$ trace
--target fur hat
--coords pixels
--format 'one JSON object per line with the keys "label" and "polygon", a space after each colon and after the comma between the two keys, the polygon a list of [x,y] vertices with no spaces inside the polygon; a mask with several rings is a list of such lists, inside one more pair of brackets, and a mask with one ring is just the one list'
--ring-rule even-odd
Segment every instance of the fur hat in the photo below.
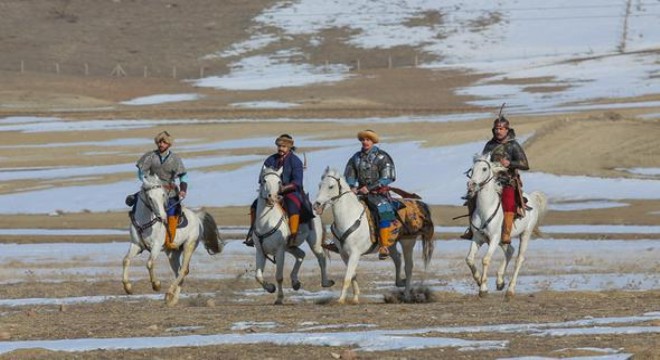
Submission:
{"label": "fur hat", "polygon": [[375,131],[368,129],[360,131],[357,135],[357,139],[360,140],[366,138],[371,139],[374,144],[379,142],[379,138],[378,134]]}
{"label": "fur hat", "polygon": [[292,137],[288,134],[281,134],[275,141],[275,143],[278,147],[280,144],[285,145],[286,145],[292,148],[294,147],[294,141]]}
{"label": "fur hat", "polygon": [[166,131],[162,131],[155,136],[154,140],[155,144],[157,144],[161,141],[165,141],[167,144],[172,145],[174,141],[174,139],[170,134],[170,133]]}

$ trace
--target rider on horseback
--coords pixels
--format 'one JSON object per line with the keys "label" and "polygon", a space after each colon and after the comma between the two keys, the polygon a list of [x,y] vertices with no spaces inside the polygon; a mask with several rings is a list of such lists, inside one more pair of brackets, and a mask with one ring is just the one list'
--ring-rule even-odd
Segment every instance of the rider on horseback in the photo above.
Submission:
{"label": "rider on horseback", "polygon": [[[187,173],[182,161],[170,148],[173,145],[174,139],[167,131],[161,131],[154,139],[157,149],[147,152],[140,158],[136,164],[138,171],[138,176],[142,181],[144,174],[149,174],[156,175],[162,182],[168,196],[168,201],[166,210],[168,218],[167,219],[168,230],[166,234],[165,247],[169,250],[175,250],[176,246],[174,243],[179,216],[181,213],[181,207],[180,202],[186,197],[187,191]],[[179,179],[179,186],[176,185],[176,179]]]}
{"label": "rider on horseback", "polygon": [[[505,173],[500,174],[498,180],[502,185],[502,207],[504,214],[501,242],[508,245],[511,241],[511,233],[515,216],[517,211],[517,207],[524,209],[525,206],[522,196],[522,185],[518,170],[528,170],[529,168],[527,157],[521,145],[516,141],[514,128],[510,128],[509,122],[505,117],[501,115],[494,120],[492,129],[493,137],[484,147],[482,154],[491,154],[491,161],[500,163],[509,170]],[[476,206],[474,197],[467,200],[467,203],[470,219]],[[473,233],[471,227],[460,237],[464,239],[472,239]],[[524,210],[519,214],[524,217]]]}
{"label": "rider on horseback", "polygon": [[[283,204],[289,218],[288,222],[289,224],[290,234],[286,244],[290,247],[295,246],[295,242],[301,220],[300,218],[303,201],[303,162],[292,152],[296,150],[293,138],[287,134],[281,134],[275,141],[277,148],[277,152],[266,159],[263,166],[272,168],[276,170],[283,168],[281,177],[282,185],[279,194],[283,196]],[[244,244],[248,246],[254,246],[252,235],[255,220],[257,200],[255,200],[250,209],[250,229]]]}
{"label": "rider on horseback", "polygon": [[397,228],[395,210],[390,197],[388,185],[396,180],[395,164],[389,154],[373,144],[379,143],[379,136],[371,129],[358,132],[357,136],[363,147],[350,158],[346,166],[344,175],[353,192],[366,198],[369,207],[377,209],[379,234],[379,259],[386,259],[389,255],[388,247],[393,244],[397,236]]}

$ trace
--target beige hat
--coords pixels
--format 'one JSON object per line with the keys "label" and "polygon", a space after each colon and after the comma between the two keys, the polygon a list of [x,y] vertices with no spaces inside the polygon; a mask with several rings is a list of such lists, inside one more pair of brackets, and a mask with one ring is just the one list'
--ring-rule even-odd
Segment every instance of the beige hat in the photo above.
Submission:
{"label": "beige hat", "polygon": [[294,143],[294,141],[292,137],[288,134],[282,134],[276,139],[275,144],[279,146],[280,145],[288,145],[289,147],[293,147]]}
{"label": "beige hat", "polygon": [[371,139],[374,144],[379,142],[379,137],[377,133],[372,130],[368,129],[358,132],[357,136],[358,140],[360,140],[366,138]]}
{"label": "beige hat", "polygon": [[157,145],[160,141],[164,141],[170,145],[172,145],[174,141],[174,138],[166,131],[162,131],[155,136],[154,141]]}

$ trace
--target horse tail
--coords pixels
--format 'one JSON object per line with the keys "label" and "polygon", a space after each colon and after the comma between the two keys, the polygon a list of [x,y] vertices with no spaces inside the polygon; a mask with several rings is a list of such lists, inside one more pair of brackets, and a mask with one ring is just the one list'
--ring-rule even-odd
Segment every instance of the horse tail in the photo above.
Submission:
{"label": "horse tail", "polygon": [[535,200],[536,206],[538,213],[538,217],[534,228],[532,234],[536,237],[541,237],[542,235],[539,227],[541,223],[547,212],[547,207],[548,201],[547,196],[543,193],[539,191],[534,191],[531,195]]}
{"label": "horse tail", "polygon": [[433,238],[434,234],[434,225],[431,216],[430,210],[427,204],[421,201],[417,201],[422,212],[424,221],[422,229],[423,258],[425,269],[427,268],[431,260],[434,249],[434,245],[435,243]]}
{"label": "horse tail", "polygon": [[198,215],[202,221],[202,232],[201,236],[206,250],[210,255],[214,255],[222,252],[224,247],[225,243],[219,234],[217,225],[213,217],[208,213],[204,211],[200,211]]}

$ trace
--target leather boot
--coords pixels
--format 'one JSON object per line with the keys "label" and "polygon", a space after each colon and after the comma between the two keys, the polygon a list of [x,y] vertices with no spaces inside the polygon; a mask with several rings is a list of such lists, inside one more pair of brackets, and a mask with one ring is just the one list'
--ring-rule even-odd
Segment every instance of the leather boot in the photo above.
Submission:
{"label": "leather boot", "polygon": [[176,246],[174,241],[178,224],[178,215],[168,216],[167,230],[165,240],[165,248],[168,250],[175,250],[179,247]]}
{"label": "leather boot", "polygon": [[291,248],[296,246],[296,239],[298,232],[300,220],[300,215],[298,214],[292,214],[289,218],[289,224],[290,234],[287,240],[287,246]]}
{"label": "leather boot", "polygon": [[252,207],[250,207],[250,225],[249,230],[243,243],[247,246],[252,247],[254,247],[254,241],[252,237],[252,236],[254,229],[254,225],[256,217],[256,209]]}
{"label": "leather boot", "polygon": [[502,229],[501,243],[504,244],[510,244],[511,242],[511,234],[513,226],[514,218],[516,214],[515,212],[505,212],[504,215],[504,219]]}
{"label": "leather boot", "polygon": [[380,246],[378,251],[379,255],[379,259],[382,260],[389,258],[389,247],[394,244],[396,235],[394,232],[396,228],[396,224],[394,222],[387,227],[379,228],[379,242]]}
{"label": "leather boot", "polygon": [[473,232],[471,227],[468,227],[465,231],[460,237],[461,239],[470,240],[473,238]]}

